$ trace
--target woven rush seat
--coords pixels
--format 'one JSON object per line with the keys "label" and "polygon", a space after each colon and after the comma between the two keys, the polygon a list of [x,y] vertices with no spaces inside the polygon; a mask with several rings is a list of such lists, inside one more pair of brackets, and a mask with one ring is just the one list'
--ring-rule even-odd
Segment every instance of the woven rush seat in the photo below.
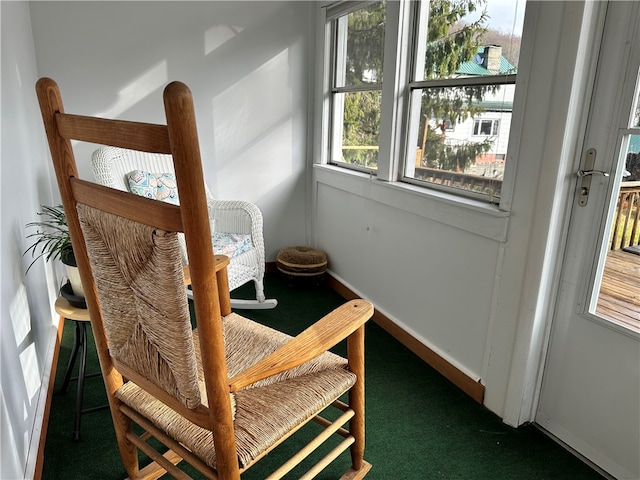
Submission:
{"label": "woven rush seat", "polygon": [[[241,468],[246,468],[256,458],[271,447],[287,432],[297,425],[309,420],[351,388],[356,380],[356,376],[347,370],[347,360],[329,351],[312,360],[293,369],[255,383],[232,395],[234,410],[234,429],[237,445],[238,461]],[[132,382],[128,382],[116,391],[116,397],[143,416],[153,418],[155,426],[176,439],[201,458],[212,468],[216,468],[216,457],[211,431],[194,424],[183,417]],[[229,374],[239,373],[268,355],[292,338],[287,335],[256,323],[232,312],[223,319],[224,334]],[[202,372],[198,331],[192,333],[198,366],[202,404],[208,405]],[[264,349],[265,339],[269,342],[270,349]],[[305,401],[294,402],[295,397]]]}
{"label": "woven rush seat", "polygon": [[276,258],[278,271],[287,279],[291,281],[295,281],[305,278],[320,280],[324,275],[328,262],[326,253],[318,249],[302,246],[294,246],[281,249]]}

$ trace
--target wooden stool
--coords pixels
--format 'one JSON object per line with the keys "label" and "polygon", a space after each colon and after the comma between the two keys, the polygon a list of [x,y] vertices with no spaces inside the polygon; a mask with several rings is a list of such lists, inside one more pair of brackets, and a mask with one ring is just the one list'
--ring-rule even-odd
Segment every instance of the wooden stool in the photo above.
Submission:
{"label": "wooden stool", "polygon": [[323,280],[328,263],[327,257],[325,252],[314,248],[301,246],[282,248],[277,255],[277,267],[281,275],[291,284],[298,284],[306,282],[310,282],[317,285]]}
{"label": "wooden stool", "polygon": [[[100,372],[88,375],[85,374],[87,351],[87,334],[86,327],[90,321],[88,309],[72,306],[64,297],[60,296],[55,303],[55,310],[61,317],[61,321],[68,320],[74,321],[75,325],[75,336],[73,349],[69,361],[61,389],[61,393],[66,393],[70,380],[77,380],[77,389],[75,415],[74,421],[73,440],[78,441],[80,437],[81,418],[82,414],[108,408],[108,405],[83,409],[83,396],[84,382],[85,378],[93,377],[101,375]],[[82,349],[77,377],[71,378],[71,374],[80,348]]]}

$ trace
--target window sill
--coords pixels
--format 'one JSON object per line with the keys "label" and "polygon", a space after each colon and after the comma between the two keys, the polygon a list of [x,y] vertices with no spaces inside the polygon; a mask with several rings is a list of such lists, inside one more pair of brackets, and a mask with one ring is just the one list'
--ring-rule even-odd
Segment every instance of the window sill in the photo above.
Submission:
{"label": "window sill", "polygon": [[414,185],[400,182],[385,182],[367,174],[330,165],[314,164],[314,182],[336,188],[388,206],[497,241],[504,243],[506,236],[509,214],[488,203]]}

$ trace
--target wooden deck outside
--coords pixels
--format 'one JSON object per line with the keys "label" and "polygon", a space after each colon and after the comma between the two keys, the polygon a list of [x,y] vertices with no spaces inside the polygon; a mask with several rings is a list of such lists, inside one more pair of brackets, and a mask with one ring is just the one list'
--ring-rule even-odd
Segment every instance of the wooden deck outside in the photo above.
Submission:
{"label": "wooden deck outside", "polygon": [[602,317],[640,333],[640,255],[629,253],[620,249],[609,251],[607,258],[602,281],[600,294],[595,313]]}

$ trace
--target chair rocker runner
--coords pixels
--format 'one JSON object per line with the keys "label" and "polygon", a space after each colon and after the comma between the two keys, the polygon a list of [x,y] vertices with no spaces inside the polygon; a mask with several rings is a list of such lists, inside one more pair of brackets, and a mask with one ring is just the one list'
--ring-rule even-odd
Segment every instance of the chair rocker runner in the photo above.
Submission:
{"label": "chair rocker runner", "polygon": [[[256,292],[256,300],[239,299],[231,299],[233,309],[270,309],[277,305],[277,299],[266,299],[264,294],[265,250],[263,235],[263,216],[257,206],[247,201],[214,199],[205,183],[205,190],[215,252],[224,254],[230,257],[230,263],[228,267],[229,289],[233,290],[253,280]],[[155,194],[160,191],[172,191],[172,196],[166,195],[167,200],[178,203],[174,185],[174,169],[171,155],[144,152],[107,146],[96,149],[92,156],[93,172],[97,183],[128,192],[132,187],[140,194],[155,198]],[[161,188],[168,183],[172,188]]]}
{"label": "chair rocker runner", "polygon": [[[231,312],[227,277],[228,257],[213,254],[206,197],[191,93],[185,85],[174,81],[165,88],[164,97],[167,125],[146,124],[65,114],[58,86],[52,79],[39,79],[36,88],[59,187],[84,288],[120,454],[129,479],[157,478],[166,472],[177,478],[189,478],[177,465],[183,459],[208,478],[226,480],[238,478],[281,443],[312,419],[322,427],[322,432],[267,477],[271,479],[282,478],[334,434],[343,439],[301,478],[313,478],[344,451],[350,450],[351,466],[342,479],[362,479],[371,467],[364,459],[364,325],[374,312],[371,303],[358,299],[345,303],[293,338]],[[180,198],[180,206],[142,197],[80,179],[71,146],[71,139],[152,153],[172,154]],[[197,327],[192,330],[178,232],[184,233]],[[345,338],[347,345],[347,359],[327,351]],[[170,449],[161,455],[146,442],[151,435]],[[137,449],[144,451],[154,462],[139,470]],[[327,420],[323,410],[337,407],[336,421]],[[146,431],[140,436],[131,427],[134,422]]]}

